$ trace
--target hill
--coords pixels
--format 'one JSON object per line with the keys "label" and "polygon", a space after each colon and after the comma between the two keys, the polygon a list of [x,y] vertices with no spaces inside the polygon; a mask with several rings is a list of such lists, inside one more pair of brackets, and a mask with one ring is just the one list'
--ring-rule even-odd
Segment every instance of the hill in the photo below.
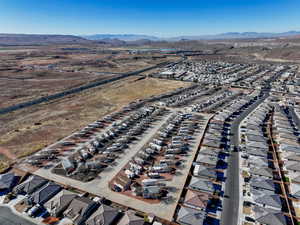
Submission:
{"label": "hill", "polygon": [[269,33],[249,32],[241,32],[243,33],[235,32],[231,32],[213,35],[209,35],[191,36],[182,36],[170,38],[170,40],[176,41],[179,40],[215,40],[234,39],[251,39],[270,38],[287,37],[291,36],[300,35],[300,32],[296,31],[287,31],[289,32],[277,33]]}
{"label": "hill", "polygon": [[64,44],[87,43],[91,42],[91,41],[84,39],[84,38],[72,35],[50,35],[30,34],[0,34],[0,45],[4,46],[19,45],[35,45],[56,44]]}

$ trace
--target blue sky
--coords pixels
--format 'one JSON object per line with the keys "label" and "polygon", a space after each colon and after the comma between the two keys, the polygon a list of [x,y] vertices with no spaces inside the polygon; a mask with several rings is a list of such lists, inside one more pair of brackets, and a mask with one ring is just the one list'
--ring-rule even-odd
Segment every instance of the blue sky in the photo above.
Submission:
{"label": "blue sky", "polygon": [[52,34],[72,34],[121,33],[147,34],[165,37],[184,35],[195,35],[212,34],[228,32],[242,32],[246,31],[269,32],[280,32],[292,30],[300,30],[300,0],[181,0],[76,0],[0,0],[0,33],[29,33]]}

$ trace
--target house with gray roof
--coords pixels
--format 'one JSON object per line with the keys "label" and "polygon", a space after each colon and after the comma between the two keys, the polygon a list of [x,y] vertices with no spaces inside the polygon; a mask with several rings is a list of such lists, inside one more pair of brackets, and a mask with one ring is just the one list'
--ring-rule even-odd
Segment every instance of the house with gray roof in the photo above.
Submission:
{"label": "house with gray roof", "polygon": [[299,163],[294,161],[295,162],[291,161],[288,161],[290,162],[285,163],[285,168],[290,171],[296,172],[300,172],[300,165]]}
{"label": "house with gray roof", "polygon": [[254,202],[258,205],[262,207],[265,207],[281,211],[282,207],[282,203],[281,199],[279,195],[274,193],[274,192],[263,190],[256,190],[258,189],[251,188],[251,195],[253,199]]}
{"label": "house with gray roof", "polygon": [[50,182],[48,183],[40,189],[35,192],[31,195],[29,200],[36,204],[38,204],[42,205],[50,199],[55,195],[61,190],[61,186],[58,185],[52,182]]}
{"label": "house with gray roof", "polygon": [[290,187],[291,192],[290,192],[292,196],[298,199],[300,199],[300,184],[296,183],[292,183],[291,182]]}
{"label": "house with gray roof", "polygon": [[259,189],[264,189],[269,190],[275,192],[276,188],[274,183],[272,179],[268,179],[260,177],[253,177],[252,179],[251,177],[250,183],[250,187],[256,188]]}
{"label": "house with gray roof", "polygon": [[88,225],[112,225],[116,224],[116,220],[117,220],[119,215],[119,211],[115,208],[102,204],[89,218],[86,222],[85,224]]}
{"label": "house with gray roof", "polygon": [[205,155],[209,155],[213,156],[218,157],[218,156],[220,152],[220,150],[218,149],[202,148],[201,147],[200,154]]}
{"label": "house with gray roof", "polygon": [[206,139],[212,140],[219,141],[222,139],[222,135],[220,134],[206,134],[205,136],[205,140]]}
{"label": "house with gray roof", "polygon": [[204,165],[215,167],[219,159],[217,158],[219,157],[208,155],[204,155],[200,153],[202,152],[200,152],[197,157],[196,160],[197,163],[200,163]]}
{"label": "house with gray roof", "polygon": [[177,222],[184,225],[203,225],[206,218],[207,215],[206,212],[186,207],[180,207],[180,209],[177,215]]}
{"label": "house with gray roof", "polygon": [[0,192],[5,192],[9,191],[13,188],[16,183],[18,179],[15,175],[14,173],[7,173],[3,174],[0,174]]}
{"label": "house with gray roof", "polygon": [[300,185],[300,174],[296,173],[298,174],[294,174],[294,177],[291,178],[292,182],[297,183],[299,183]]}
{"label": "house with gray roof", "polygon": [[247,140],[246,145],[247,147],[254,148],[258,148],[268,150],[269,148],[268,144],[264,142],[248,141]]}
{"label": "house with gray roof", "polygon": [[217,174],[215,169],[210,167],[206,167],[202,165],[195,165],[193,172],[193,175],[197,177],[203,177],[213,179],[217,179]]}
{"label": "house with gray roof", "polygon": [[246,133],[250,130],[261,130],[261,127],[260,127],[256,125],[250,124],[248,125],[247,123],[246,129]]}
{"label": "house with gray roof", "polygon": [[260,136],[256,135],[246,134],[246,142],[261,142],[266,143],[266,138],[262,135],[258,135]]}
{"label": "house with gray roof", "polygon": [[33,175],[32,175],[25,181],[19,185],[14,188],[14,192],[18,193],[19,194],[23,193],[24,194],[31,194],[40,188],[48,182],[47,180],[39,176]]}
{"label": "house with gray roof", "polygon": [[203,144],[203,145],[215,148],[220,148],[221,144],[221,142],[219,141],[207,139],[204,139]]}
{"label": "house with gray roof", "polygon": [[57,217],[61,216],[64,210],[68,207],[71,202],[71,201],[78,195],[73,192],[63,189],[57,194],[45,203],[44,206],[51,216],[56,217]]}
{"label": "house with gray roof", "polygon": [[251,167],[249,172],[253,175],[258,176],[266,177],[269,178],[273,178],[273,170],[271,168],[265,167]]}
{"label": "house with gray roof", "polygon": [[248,163],[250,167],[267,167],[269,166],[269,162],[267,158],[258,156],[249,155],[248,159]]}
{"label": "house with gray roof", "polygon": [[125,212],[125,214],[117,225],[144,225],[144,222],[145,224],[144,218],[137,216],[136,216],[134,211],[130,210],[129,210]]}
{"label": "house with gray roof", "polygon": [[[214,185],[212,181],[209,180],[204,178],[192,177],[192,178],[188,187],[193,190],[206,192],[209,193],[213,193],[217,190],[216,185]],[[220,187],[219,190],[221,189]]]}
{"label": "house with gray roof", "polygon": [[268,151],[265,149],[261,149],[257,148],[247,147],[246,150],[246,152],[250,155],[258,156],[267,158],[268,156]]}
{"label": "house with gray roof", "polygon": [[86,197],[84,197],[76,196],[71,202],[67,208],[64,212],[63,215],[71,220],[76,225],[80,225],[84,223],[86,221],[96,208],[97,207],[97,203]]}
{"label": "house with gray roof", "polygon": [[285,216],[281,211],[277,210],[269,209],[257,206],[254,206],[253,210],[255,219],[259,224],[266,225],[287,225],[287,221]]}
{"label": "house with gray roof", "polygon": [[298,145],[293,145],[282,143],[279,145],[279,150],[284,151],[293,152],[295,153],[299,153],[300,155],[300,146]]}
{"label": "house with gray roof", "polygon": [[289,161],[295,161],[300,162],[300,152],[299,154],[295,153],[290,153],[283,158]]}
{"label": "house with gray roof", "polygon": [[298,141],[299,138],[296,136],[292,134],[286,133],[278,133],[278,139],[281,140],[282,139],[286,139],[294,141]]}
{"label": "house with gray roof", "polygon": [[263,136],[263,134],[261,130],[260,129],[258,130],[246,130],[246,134],[249,135]]}

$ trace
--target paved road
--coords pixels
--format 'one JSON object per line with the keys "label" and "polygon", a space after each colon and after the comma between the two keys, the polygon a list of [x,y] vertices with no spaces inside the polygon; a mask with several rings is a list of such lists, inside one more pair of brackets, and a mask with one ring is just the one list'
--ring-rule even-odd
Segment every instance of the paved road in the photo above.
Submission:
{"label": "paved road", "polygon": [[[239,214],[240,194],[240,186],[239,175],[240,177],[239,170],[239,152],[231,152],[228,162],[227,177],[225,191],[225,195],[229,197],[224,199],[223,210],[221,220],[221,225],[237,225],[238,223]],[[266,99],[269,95],[269,93],[265,93],[265,95],[260,99],[253,104],[251,106],[235,119],[231,126],[231,132],[232,136],[231,137],[230,144],[235,146],[239,146],[239,127],[240,123]]]}
{"label": "paved road", "polygon": [[33,223],[20,216],[19,216],[12,212],[12,211],[9,207],[1,206],[0,207],[0,224],[3,225],[37,225]]}

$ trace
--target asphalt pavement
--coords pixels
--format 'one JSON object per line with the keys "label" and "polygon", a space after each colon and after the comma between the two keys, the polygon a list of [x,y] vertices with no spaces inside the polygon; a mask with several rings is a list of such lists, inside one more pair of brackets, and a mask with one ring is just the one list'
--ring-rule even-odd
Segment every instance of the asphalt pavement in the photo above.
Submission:
{"label": "asphalt pavement", "polygon": [[[228,162],[227,174],[227,178],[225,186],[225,197],[223,201],[223,210],[221,220],[221,225],[238,225],[239,212],[240,196],[240,186],[239,175],[240,177],[239,170],[239,152],[235,152],[231,151],[230,156]],[[239,146],[239,126],[242,121],[253,111],[270,95],[267,91],[262,98],[258,100],[254,103],[247,109],[240,114],[237,118],[235,118],[231,125],[231,129],[230,131],[231,135],[230,144],[235,146]]]}
{"label": "asphalt pavement", "polygon": [[12,210],[8,207],[4,206],[0,206],[0,224],[3,225],[36,225],[36,224],[31,222],[20,216],[19,216],[12,212]]}

